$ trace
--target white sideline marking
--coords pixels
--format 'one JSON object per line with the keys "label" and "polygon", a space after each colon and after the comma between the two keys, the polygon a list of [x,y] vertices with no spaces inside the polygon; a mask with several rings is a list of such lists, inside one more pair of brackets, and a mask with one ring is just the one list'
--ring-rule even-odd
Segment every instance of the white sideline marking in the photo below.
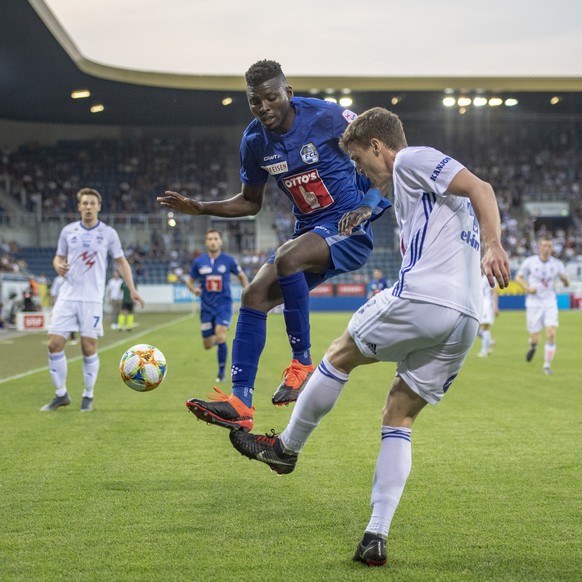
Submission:
{"label": "white sideline marking", "polygon": [[[98,350],[98,353],[104,352],[128,343],[128,339],[137,339],[149,333],[184,321],[192,317],[192,313],[188,315],[171,321],[142,331],[141,333],[124,336],[124,339],[118,341],[103,348]],[[48,365],[47,365],[42,367],[28,371],[23,373],[0,379],[0,384],[19,379],[41,372],[50,370]],[[83,356],[81,355],[68,359],[68,362],[72,363],[81,360]]]}

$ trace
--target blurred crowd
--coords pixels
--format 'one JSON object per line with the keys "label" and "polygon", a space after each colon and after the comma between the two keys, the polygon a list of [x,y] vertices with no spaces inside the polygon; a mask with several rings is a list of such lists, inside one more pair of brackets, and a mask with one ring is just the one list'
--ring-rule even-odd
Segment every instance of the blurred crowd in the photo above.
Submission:
{"label": "blurred crowd", "polygon": [[157,195],[168,189],[175,190],[194,198],[222,198],[227,190],[224,153],[226,148],[223,139],[152,138],[140,139],[61,141],[53,145],[28,144],[11,151],[4,151],[0,157],[0,175],[4,175],[9,193],[29,211],[37,211],[37,205],[41,203],[43,216],[76,212],[76,192],[82,187],[93,187],[101,192],[106,212],[119,213],[147,213],[158,209],[155,200]]}
{"label": "blurred crowd", "polygon": [[[549,234],[554,238],[556,255],[566,262],[582,254],[582,122],[575,119],[563,119],[520,122],[514,115],[501,123],[476,122],[470,127],[459,122],[449,123],[441,117],[430,120],[403,119],[411,145],[430,144],[455,157],[495,188],[501,213],[504,244],[510,255],[518,259],[536,252],[535,241],[540,234]],[[176,137],[134,139],[65,141],[50,145],[28,144],[0,154],[0,178],[7,193],[28,210],[41,211],[43,216],[76,212],[76,191],[83,186],[96,187],[104,197],[104,212],[121,214],[147,213],[159,210],[154,198],[168,188],[198,199],[223,199],[238,191],[239,183],[228,185],[227,157],[238,151],[238,144],[227,143],[222,137],[199,139]],[[124,244],[137,281],[151,282],[148,276],[156,269],[164,269],[162,277],[169,282],[180,282],[187,276],[192,262],[204,249],[181,248],[167,233],[154,230],[148,245]],[[265,208],[270,210],[268,227],[273,230],[273,248],[292,236],[294,221],[288,201],[271,183],[265,196]],[[233,231],[227,252],[237,255],[244,270],[251,279],[274,249],[248,249],[249,244],[241,244],[241,234]],[[27,274],[27,264],[18,256],[18,244],[13,241],[1,243],[0,270]],[[528,212],[528,202],[567,202],[570,208],[570,217],[547,219]]]}

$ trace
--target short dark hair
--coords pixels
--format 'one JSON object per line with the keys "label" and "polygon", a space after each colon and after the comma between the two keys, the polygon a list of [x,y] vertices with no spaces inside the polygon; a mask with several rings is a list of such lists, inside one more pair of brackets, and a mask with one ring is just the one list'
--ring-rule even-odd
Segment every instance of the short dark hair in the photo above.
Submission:
{"label": "short dark hair", "polygon": [[245,74],[245,79],[248,87],[254,87],[274,78],[280,78],[286,82],[285,76],[279,63],[273,60],[261,60],[251,65]]}
{"label": "short dark hair", "polygon": [[206,236],[209,234],[214,233],[218,234],[221,239],[222,239],[222,232],[215,228],[208,228],[206,232]]}

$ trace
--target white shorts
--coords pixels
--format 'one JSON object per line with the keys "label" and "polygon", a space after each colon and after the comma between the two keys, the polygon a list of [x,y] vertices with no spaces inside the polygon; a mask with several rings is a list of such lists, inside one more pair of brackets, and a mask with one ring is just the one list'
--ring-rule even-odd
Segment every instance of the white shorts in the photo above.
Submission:
{"label": "white shorts", "polygon": [[488,300],[486,299],[484,300],[482,316],[480,322],[482,324],[493,325],[495,318],[494,305],[493,300]]}
{"label": "white shorts", "polygon": [[526,306],[526,318],[527,330],[529,334],[541,332],[544,327],[558,327],[558,312],[557,303],[545,305]]}
{"label": "white shorts", "polygon": [[103,304],[100,302],[92,302],[72,301],[68,300],[60,301],[58,298],[53,310],[51,320],[48,330],[48,334],[53,334],[60,335],[67,338],[71,332],[79,332],[82,337],[88,337],[95,338],[103,336],[103,327],[102,323],[103,315]]}
{"label": "white shorts", "polygon": [[459,372],[478,332],[479,323],[476,319],[452,309],[432,304],[393,297],[389,290],[380,293],[371,299],[353,315],[348,325],[348,331],[364,356],[382,361],[398,362],[397,373],[415,393],[432,405],[437,404],[448,389]]}

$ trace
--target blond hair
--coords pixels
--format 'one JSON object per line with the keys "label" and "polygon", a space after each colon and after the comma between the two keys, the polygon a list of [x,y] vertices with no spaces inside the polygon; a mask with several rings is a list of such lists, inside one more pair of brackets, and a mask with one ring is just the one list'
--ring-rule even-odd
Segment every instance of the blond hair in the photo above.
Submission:
{"label": "blond hair", "polygon": [[77,193],[76,198],[77,196],[77,201],[80,202],[82,196],[87,195],[95,196],[98,200],[100,204],[102,203],[102,199],[101,195],[97,190],[90,188],[81,188]]}

